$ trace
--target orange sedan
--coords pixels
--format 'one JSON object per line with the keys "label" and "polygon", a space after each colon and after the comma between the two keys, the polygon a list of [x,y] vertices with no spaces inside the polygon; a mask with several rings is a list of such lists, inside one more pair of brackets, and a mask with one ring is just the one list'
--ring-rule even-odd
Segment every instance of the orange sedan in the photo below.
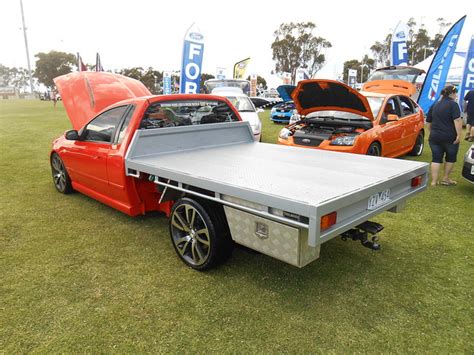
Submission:
{"label": "orange sedan", "polygon": [[325,150],[390,157],[397,157],[405,154],[409,154],[417,156],[421,155],[424,147],[424,116],[420,107],[409,97],[405,94],[406,86],[396,82],[386,81],[383,89],[378,92],[360,92],[340,82],[329,80],[317,80],[302,80],[292,94],[300,120],[282,129],[278,140],[279,144]]}

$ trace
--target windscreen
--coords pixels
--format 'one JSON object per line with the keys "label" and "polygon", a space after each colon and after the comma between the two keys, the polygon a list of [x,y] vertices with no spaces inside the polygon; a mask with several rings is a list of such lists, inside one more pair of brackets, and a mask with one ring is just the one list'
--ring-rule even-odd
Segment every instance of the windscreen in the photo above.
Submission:
{"label": "windscreen", "polygon": [[146,129],[181,126],[213,123],[234,122],[241,120],[239,118],[226,102],[215,100],[175,100],[171,101],[162,101],[151,104],[147,110],[139,128]]}
{"label": "windscreen", "polygon": [[222,87],[233,87],[241,89],[245,94],[249,95],[250,91],[250,83],[248,80],[240,79],[211,79],[206,81],[205,80],[204,86],[206,93],[211,93],[215,88]]}
{"label": "windscreen", "polygon": [[226,95],[226,97],[234,106],[239,112],[255,112],[255,109],[250,99],[246,96],[230,96]]}
{"label": "windscreen", "polygon": [[393,69],[381,69],[376,71],[371,75],[367,81],[384,80],[402,80],[407,81],[411,83],[415,83],[418,76],[421,75],[422,71],[418,69],[412,68],[395,68]]}
{"label": "windscreen", "polygon": [[367,97],[368,102],[374,117],[375,118],[376,118],[381,108],[384,98],[378,97]]}

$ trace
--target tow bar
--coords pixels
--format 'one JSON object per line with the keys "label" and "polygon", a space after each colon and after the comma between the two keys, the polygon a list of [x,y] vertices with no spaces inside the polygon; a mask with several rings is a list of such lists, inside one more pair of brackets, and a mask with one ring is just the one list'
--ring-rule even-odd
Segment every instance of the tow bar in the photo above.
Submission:
{"label": "tow bar", "polygon": [[[375,235],[384,229],[382,225],[371,221],[367,221],[345,232],[341,236],[342,241],[347,241],[350,237],[353,241],[360,240],[363,246],[375,251],[380,250],[381,246],[377,242],[379,238]],[[372,236],[369,241],[369,234]]]}

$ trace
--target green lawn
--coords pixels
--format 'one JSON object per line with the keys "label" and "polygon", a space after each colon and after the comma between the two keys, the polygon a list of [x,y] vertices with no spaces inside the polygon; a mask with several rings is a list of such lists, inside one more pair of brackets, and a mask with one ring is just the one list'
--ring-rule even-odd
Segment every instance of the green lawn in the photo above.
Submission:
{"label": "green lawn", "polygon": [[[474,269],[473,260],[473,243],[474,187],[460,178],[461,161],[468,144],[463,142],[454,173],[459,186],[430,188],[410,201],[403,214],[386,213],[374,220],[386,226],[381,235],[382,251],[373,252],[356,243],[335,239],[322,246],[320,259],[301,270],[263,255],[239,248],[228,263],[210,272],[200,273],[185,267],[175,254],[169,238],[166,218],[159,214],[131,218],[78,193],[66,196],[56,192],[51,179],[48,156],[51,141],[70,127],[61,103],[54,111],[51,102],[27,101],[0,101],[0,276],[0,353],[140,352],[293,353],[395,353],[474,353],[473,304]],[[275,142],[277,133],[283,126],[270,123],[267,112],[262,117],[265,142]],[[429,147],[419,160],[430,161]]]}

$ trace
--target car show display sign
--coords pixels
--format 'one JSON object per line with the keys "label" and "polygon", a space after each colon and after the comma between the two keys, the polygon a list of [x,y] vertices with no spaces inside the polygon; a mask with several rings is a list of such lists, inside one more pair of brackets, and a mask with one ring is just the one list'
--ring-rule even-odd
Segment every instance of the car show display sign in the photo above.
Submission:
{"label": "car show display sign", "polygon": [[250,58],[247,58],[235,63],[234,67],[233,78],[236,79],[244,79],[245,77],[245,75],[246,69],[250,61]]}
{"label": "car show display sign", "polygon": [[407,35],[408,31],[407,27],[403,22],[399,22],[394,31],[392,35],[391,45],[390,50],[391,48],[391,53],[390,57],[391,65],[408,65],[407,39]]}
{"label": "car show display sign", "polygon": [[170,94],[172,93],[171,84],[171,72],[163,72],[163,94],[166,95]]}
{"label": "car show display sign", "polygon": [[353,69],[348,69],[348,85],[352,87],[353,88],[355,88],[356,81],[357,75],[357,70]]}
{"label": "car show display sign", "polygon": [[250,96],[253,97],[257,96],[257,76],[256,74],[252,74],[250,77]]}
{"label": "car show display sign", "polygon": [[181,72],[180,81],[180,93],[199,93],[201,76],[201,72],[204,48],[204,37],[200,32],[196,25],[193,23],[187,31],[184,38]]}
{"label": "car show display sign", "polygon": [[469,48],[466,54],[466,59],[462,79],[459,92],[459,103],[462,110],[463,105],[462,104],[466,93],[474,89],[474,36],[472,36]]}
{"label": "car show display sign", "polygon": [[456,22],[447,33],[444,38],[435,54],[426,76],[425,80],[421,89],[420,94],[418,99],[418,103],[426,114],[430,108],[439,98],[442,90],[446,84],[446,80],[451,63],[456,47],[460,35],[466,16],[464,16]]}

